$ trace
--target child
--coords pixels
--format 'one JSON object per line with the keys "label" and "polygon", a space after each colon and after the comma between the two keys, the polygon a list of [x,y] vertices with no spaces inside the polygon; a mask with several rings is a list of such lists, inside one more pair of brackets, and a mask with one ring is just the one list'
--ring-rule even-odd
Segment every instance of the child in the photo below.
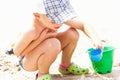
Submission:
{"label": "child", "polygon": [[[52,0],[52,2],[51,4],[51,0],[44,0],[45,7],[46,11],[46,14],[34,13],[35,18],[33,22],[33,26],[31,27],[27,30],[23,32],[18,40],[17,40],[13,49],[15,55],[19,57],[20,57],[20,65],[26,70],[30,71],[34,71],[38,70],[38,72],[36,75],[36,80],[52,80],[51,76],[49,72],[49,69],[51,65],[55,60],[56,59],[58,54],[62,51],[62,57],[59,69],[58,69],[61,74],[77,74],[75,75],[85,74],[89,72],[90,71],[86,68],[81,68],[77,65],[75,63],[71,62],[72,55],[77,44],[78,38],[79,38],[79,34],[76,29],[78,29],[82,31],[92,40],[93,44],[96,48],[102,48],[102,45],[100,40],[93,29],[86,24],[81,23],[79,20],[75,19],[72,19],[76,17],[75,13],[69,2],[69,0]],[[62,26],[63,23],[69,26],[70,26],[70,28],[63,32],[58,33],[57,30],[58,29]],[[50,4],[54,5],[52,6],[48,4]]]}

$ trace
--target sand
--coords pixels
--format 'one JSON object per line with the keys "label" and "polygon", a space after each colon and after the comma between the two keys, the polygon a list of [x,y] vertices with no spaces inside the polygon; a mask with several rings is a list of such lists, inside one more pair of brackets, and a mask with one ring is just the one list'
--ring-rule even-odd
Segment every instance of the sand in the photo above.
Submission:
{"label": "sand", "polygon": [[[120,80],[120,74],[119,76],[120,71],[120,67],[119,67],[114,64],[112,70],[113,68],[112,72],[106,74],[102,74],[94,73],[94,71],[92,67],[91,68],[91,64],[90,61],[89,64],[86,60],[84,63],[80,61],[79,60],[79,59],[82,60],[82,58],[80,58],[75,55],[74,54],[73,58],[76,58],[72,60],[77,61],[78,64],[85,67],[89,67],[90,71],[89,74],[83,75],[62,75],[57,71],[59,63],[60,57],[62,55],[59,55],[57,60],[53,63],[51,67],[50,72],[53,78],[53,80]],[[1,51],[0,54],[0,80],[33,80],[35,79],[35,75],[37,72],[38,71],[34,72],[28,72],[23,69],[19,66],[17,61],[18,61],[16,56],[14,55],[9,55],[4,53],[4,51]],[[86,56],[82,56],[84,55],[82,54],[78,56],[80,56],[84,57]],[[85,58],[89,60],[88,61],[90,60],[87,57]]]}

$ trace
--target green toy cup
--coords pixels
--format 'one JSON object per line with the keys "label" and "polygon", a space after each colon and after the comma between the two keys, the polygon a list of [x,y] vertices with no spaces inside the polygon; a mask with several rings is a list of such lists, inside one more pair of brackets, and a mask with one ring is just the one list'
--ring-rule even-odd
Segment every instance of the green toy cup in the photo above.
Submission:
{"label": "green toy cup", "polygon": [[[92,65],[92,66],[95,71],[96,72],[102,74],[110,73],[112,70],[113,60],[114,52],[115,48],[111,46],[105,46],[103,50],[102,60],[101,58],[101,60],[97,62],[92,59],[91,56],[90,58]],[[88,49],[87,52],[89,53],[89,57],[90,56],[90,52],[94,49],[92,48]]]}

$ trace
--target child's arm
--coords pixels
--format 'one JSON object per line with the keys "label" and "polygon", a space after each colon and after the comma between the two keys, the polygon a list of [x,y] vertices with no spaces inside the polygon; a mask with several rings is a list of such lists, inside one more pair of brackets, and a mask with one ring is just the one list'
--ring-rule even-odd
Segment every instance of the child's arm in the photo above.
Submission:
{"label": "child's arm", "polygon": [[[16,44],[14,48],[14,52],[17,56],[24,55],[28,53],[32,50],[45,39],[49,37],[54,37],[56,35],[56,31],[49,29],[45,28],[48,27],[50,25],[51,26],[52,25],[50,20],[50,22],[49,22],[48,18],[44,20],[43,17],[45,15],[41,15],[37,13],[34,13],[35,19],[33,27],[29,29],[24,33],[22,35],[15,44]],[[48,26],[43,25],[43,23],[50,23]],[[38,20],[41,19],[43,22],[42,23]]]}
{"label": "child's arm", "polygon": [[28,54],[30,52],[35,48],[43,41],[48,38],[52,37],[56,37],[56,34],[58,33],[51,31],[50,30],[50,29],[45,28],[40,34],[38,38],[30,43],[22,53],[22,55]]}
{"label": "child's arm", "polygon": [[20,56],[22,53],[30,43],[38,37],[40,33],[44,28],[44,27],[40,25],[38,18],[40,18],[40,16],[35,16],[37,15],[33,14],[35,18],[33,21],[33,25],[30,26],[33,26],[28,28],[28,29],[21,33],[21,34],[15,43],[15,46],[13,48],[14,53],[18,56]]}
{"label": "child's arm", "polygon": [[72,19],[72,20],[67,21],[65,24],[77,29],[82,30],[92,41],[95,48],[103,48],[102,45],[101,41],[97,34],[92,26],[85,24],[76,19]]}
{"label": "child's arm", "polygon": [[15,47],[14,45],[13,50],[15,54],[15,55],[20,56],[22,51],[30,44],[33,39],[33,35],[29,35],[31,34],[30,31],[26,31],[28,32],[21,33],[21,34],[15,43]]}

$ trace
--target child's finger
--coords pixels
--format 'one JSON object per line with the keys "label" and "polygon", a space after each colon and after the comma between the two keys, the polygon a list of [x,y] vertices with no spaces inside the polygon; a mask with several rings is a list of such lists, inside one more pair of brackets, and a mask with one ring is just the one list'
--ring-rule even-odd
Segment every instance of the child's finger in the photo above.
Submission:
{"label": "child's finger", "polygon": [[40,18],[40,14],[38,13],[33,13],[33,14],[37,20],[38,19]]}

